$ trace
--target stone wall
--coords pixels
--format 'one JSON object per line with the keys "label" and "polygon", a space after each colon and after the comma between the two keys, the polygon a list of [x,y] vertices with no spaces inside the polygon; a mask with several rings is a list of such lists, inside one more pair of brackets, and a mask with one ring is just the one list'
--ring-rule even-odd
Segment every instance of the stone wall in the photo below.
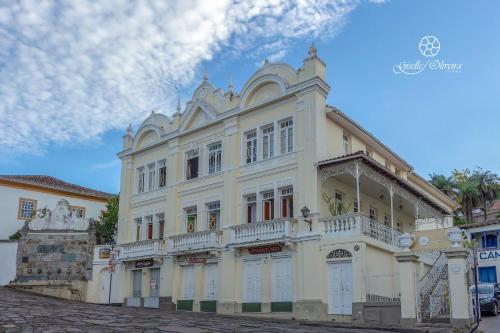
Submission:
{"label": "stone wall", "polygon": [[[61,297],[85,300],[86,290],[86,282],[92,278],[93,249],[96,243],[95,228],[92,223],[87,231],[66,230],[29,230],[25,227],[21,231],[17,255],[16,279],[9,286],[25,289],[44,294]],[[70,295],[67,297],[61,295]]]}

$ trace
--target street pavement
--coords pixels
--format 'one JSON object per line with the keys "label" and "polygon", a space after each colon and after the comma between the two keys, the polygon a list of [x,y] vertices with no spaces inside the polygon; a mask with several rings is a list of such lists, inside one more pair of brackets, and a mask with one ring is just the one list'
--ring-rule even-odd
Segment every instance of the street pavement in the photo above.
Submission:
{"label": "street pavement", "polygon": [[478,328],[478,332],[489,333],[499,333],[500,331],[500,315],[495,316],[483,314],[481,318],[480,324]]}
{"label": "street pavement", "polygon": [[285,332],[304,333],[326,332],[345,333],[378,333],[388,331],[384,329],[368,329],[345,327],[333,327],[339,325],[332,323],[304,322],[291,320],[254,318],[241,316],[224,316],[213,314],[185,312],[170,312],[154,309],[134,308],[89,304],[46,297],[4,288],[0,288],[0,332],[33,332],[162,332],[191,333],[224,332],[260,332],[281,333]]}

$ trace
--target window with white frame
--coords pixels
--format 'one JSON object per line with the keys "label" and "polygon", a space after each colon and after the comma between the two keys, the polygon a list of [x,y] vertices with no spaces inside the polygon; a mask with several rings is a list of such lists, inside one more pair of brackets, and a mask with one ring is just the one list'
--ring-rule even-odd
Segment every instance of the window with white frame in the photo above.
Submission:
{"label": "window with white frame", "polygon": [[245,197],[246,209],[246,217],[247,223],[255,223],[256,221],[256,216],[257,212],[256,207],[256,195],[254,194],[250,194],[252,195],[248,195]]}
{"label": "window with white frame", "polygon": [[154,163],[147,165],[148,173],[148,191],[150,191],[154,190],[155,184],[155,178],[156,172],[155,165]]}
{"label": "window with white frame", "polygon": [[22,220],[25,219],[31,219],[35,214],[37,202],[36,200],[28,199],[24,198],[20,198],[19,201],[18,215],[18,219]]}
{"label": "window with white frame", "polygon": [[264,159],[268,159],[274,156],[274,125],[268,125],[268,126],[262,128],[262,154],[263,154],[262,158]]}
{"label": "window with white frame", "polygon": [[209,171],[208,169],[209,174],[213,174],[221,171],[222,157],[222,144],[221,142],[217,142],[208,146],[209,153],[208,156],[208,161]]}
{"label": "window with white frame", "polygon": [[386,212],[384,215],[384,225],[388,226],[389,224],[389,216]]}
{"label": "window with white frame", "polygon": [[370,207],[369,210],[369,218],[373,220],[377,220],[377,209],[373,207]]}
{"label": "window with white frame", "polygon": [[74,216],[78,218],[85,218],[85,211],[86,211],[85,207],[74,206],[70,206],[71,212],[72,212],[72,216]]}
{"label": "window with white frame", "polygon": [[137,169],[137,182],[138,186],[137,191],[138,193],[142,193],[144,192],[145,178],[145,172],[144,167],[140,167],[138,168]]}
{"label": "window with white frame", "polygon": [[293,119],[288,119],[280,122],[280,153],[283,154],[288,153],[293,151]]}
{"label": "window with white frame", "polygon": [[192,233],[196,231],[197,219],[197,208],[195,207],[185,208],[186,233]]}
{"label": "window with white frame", "polygon": [[266,221],[274,219],[274,192],[275,191],[271,190],[270,191],[262,192],[262,216],[264,221]]}
{"label": "window with white frame", "polygon": [[153,216],[147,216],[145,217],[146,231],[146,239],[150,240],[153,239],[154,233],[153,220]]}
{"label": "window with white frame", "polygon": [[293,188],[294,187],[290,186],[289,187],[283,188],[280,190],[281,194],[281,199],[280,197],[281,205],[281,217],[286,218],[292,218],[293,216]]}
{"label": "window with white frame", "polygon": [[207,204],[207,210],[208,230],[218,230],[220,225],[220,203],[221,202],[217,201],[216,202],[212,202]]}
{"label": "window with white frame", "polygon": [[158,239],[162,240],[164,239],[165,223],[165,214],[163,213],[160,213],[156,214],[156,221],[158,225]]}
{"label": "window with white frame", "polygon": [[245,134],[246,138],[246,162],[247,164],[251,163],[256,162],[257,158],[257,134],[255,130]]}
{"label": "window with white frame", "polygon": [[350,153],[350,143],[349,136],[345,134],[343,134],[342,142],[343,154],[346,155]]}
{"label": "window with white frame", "polygon": [[359,212],[358,207],[358,203],[357,199],[355,199],[353,205],[353,211],[354,213],[358,213]]}
{"label": "window with white frame", "polygon": [[161,188],[165,187],[166,185],[167,170],[166,167],[166,160],[161,160],[157,163],[158,165],[158,187]]}
{"label": "window with white frame", "polygon": [[197,178],[199,174],[199,151],[197,150],[193,150],[186,153],[186,180]]}
{"label": "window with white frame", "polygon": [[141,234],[142,218],[136,218],[134,219],[136,231],[136,241],[140,241],[142,236]]}

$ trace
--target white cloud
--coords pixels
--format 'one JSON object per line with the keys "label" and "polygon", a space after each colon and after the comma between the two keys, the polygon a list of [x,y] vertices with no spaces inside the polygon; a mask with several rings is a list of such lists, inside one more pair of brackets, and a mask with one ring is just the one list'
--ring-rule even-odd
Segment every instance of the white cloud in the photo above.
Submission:
{"label": "white cloud", "polygon": [[95,1],[13,1],[0,3],[0,154],[40,153],[50,144],[77,143],[95,139],[108,130],[125,128],[128,122],[140,122],[148,110],[160,107],[170,113],[174,113],[177,89],[190,87],[201,62],[210,60],[216,53],[223,52],[239,55],[244,54],[259,60],[266,56],[274,60],[282,58],[295,40],[302,38],[332,37],[342,28],[347,16],[361,2],[357,0],[329,1],[325,0],[219,1],[141,1],[117,0]]}
{"label": "white cloud", "polygon": [[108,162],[93,164],[90,168],[92,171],[99,170],[115,168],[119,166],[121,162],[120,162],[119,158]]}

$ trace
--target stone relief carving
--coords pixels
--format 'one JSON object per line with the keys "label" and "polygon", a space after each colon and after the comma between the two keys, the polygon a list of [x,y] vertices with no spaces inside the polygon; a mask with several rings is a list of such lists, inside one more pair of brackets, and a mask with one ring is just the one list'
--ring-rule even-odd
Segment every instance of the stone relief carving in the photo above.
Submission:
{"label": "stone relief carving", "polygon": [[87,230],[89,226],[89,221],[73,215],[68,201],[64,199],[58,200],[58,202],[54,210],[47,210],[43,215],[37,214],[37,217],[30,222],[29,226],[29,230]]}

